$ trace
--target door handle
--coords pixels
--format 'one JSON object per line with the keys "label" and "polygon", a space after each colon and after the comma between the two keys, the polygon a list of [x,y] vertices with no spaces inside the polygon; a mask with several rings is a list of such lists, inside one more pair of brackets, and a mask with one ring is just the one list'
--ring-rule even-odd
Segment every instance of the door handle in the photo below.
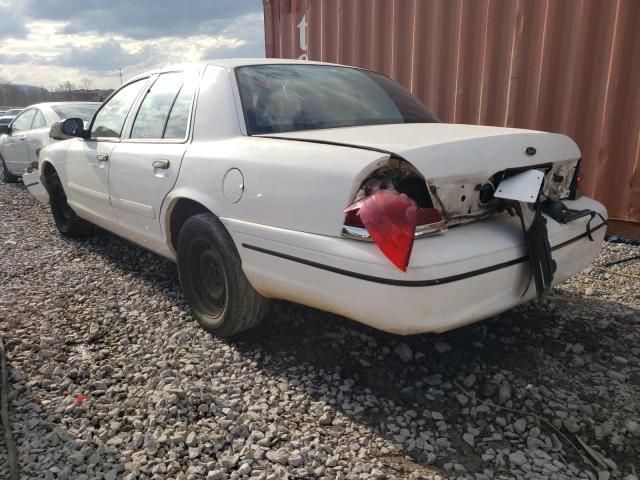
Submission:
{"label": "door handle", "polygon": [[19,137],[19,140],[24,141],[25,141],[26,137],[27,136],[23,135]]}
{"label": "door handle", "polygon": [[107,154],[98,154],[97,157],[98,162],[104,162],[108,161],[109,157]]}
{"label": "door handle", "polygon": [[152,164],[153,168],[166,169],[168,169],[170,164],[169,160],[164,159],[160,159],[159,160],[155,160]]}

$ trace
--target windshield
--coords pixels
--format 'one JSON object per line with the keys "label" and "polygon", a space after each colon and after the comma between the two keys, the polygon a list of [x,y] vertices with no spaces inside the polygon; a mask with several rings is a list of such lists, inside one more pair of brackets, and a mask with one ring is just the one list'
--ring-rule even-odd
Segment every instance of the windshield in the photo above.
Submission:
{"label": "windshield", "polygon": [[91,105],[93,104],[82,104],[78,105],[59,105],[51,106],[52,110],[57,114],[60,119],[79,118],[86,122],[90,121],[99,104]]}
{"label": "windshield", "polygon": [[406,90],[388,77],[372,72],[353,68],[321,65],[259,65],[236,68],[239,91],[247,128],[249,134],[259,134],[367,125],[409,123],[431,123],[438,122],[437,118]]}

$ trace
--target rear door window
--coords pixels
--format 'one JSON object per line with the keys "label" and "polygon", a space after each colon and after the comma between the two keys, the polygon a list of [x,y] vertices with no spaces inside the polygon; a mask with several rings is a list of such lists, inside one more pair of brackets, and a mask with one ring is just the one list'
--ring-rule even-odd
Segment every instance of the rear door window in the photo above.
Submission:
{"label": "rear door window", "polygon": [[168,73],[160,75],[156,81],[148,91],[137,113],[132,129],[130,139],[159,139],[163,138],[169,117],[175,102],[180,99],[181,104],[184,103],[179,94],[184,83],[184,74],[180,72],[176,73]]}
{"label": "rear door window", "polygon": [[184,139],[187,135],[189,120],[189,116],[195,90],[196,84],[194,80],[186,80],[181,89],[174,103],[169,116],[163,137],[166,139]]}
{"label": "rear door window", "polygon": [[35,129],[44,128],[47,126],[45,118],[43,114],[40,110],[37,110],[37,111],[33,120],[32,124],[31,129]]}

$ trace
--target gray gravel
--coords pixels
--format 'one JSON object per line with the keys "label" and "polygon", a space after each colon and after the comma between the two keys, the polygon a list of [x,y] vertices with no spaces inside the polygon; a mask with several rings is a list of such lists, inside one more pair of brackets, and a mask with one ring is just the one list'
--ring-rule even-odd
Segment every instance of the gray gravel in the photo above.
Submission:
{"label": "gray gravel", "polygon": [[[191,318],[180,292],[174,265],[102,231],[90,240],[72,241],[58,237],[47,207],[41,206],[19,185],[0,185],[0,331],[7,345],[12,386],[11,413],[23,478],[68,479],[168,479],[385,478],[478,479],[541,478],[638,479],[640,460],[640,280],[619,273],[640,277],[640,262],[589,270],[552,291],[543,305],[531,303],[481,323],[438,336],[424,335],[406,338],[384,334],[332,315],[290,304],[277,304],[258,330],[227,342],[204,333]],[[596,264],[638,254],[640,248],[608,243]],[[5,446],[0,442],[0,478],[7,478]]]}

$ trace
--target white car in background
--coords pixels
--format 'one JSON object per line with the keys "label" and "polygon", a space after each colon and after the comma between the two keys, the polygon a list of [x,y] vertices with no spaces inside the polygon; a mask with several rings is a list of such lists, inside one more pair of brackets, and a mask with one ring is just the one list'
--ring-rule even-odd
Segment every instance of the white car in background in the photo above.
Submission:
{"label": "white car in background", "polygon": [[4,182],[11,183],[18,180],[30,166],[37,166],[38,156],[41,149],[53,140],[49,136],[50,129],[53,123],[68,118],[80,118],[87,122],[101,103],[95,102],[48,102],[29,106],[20,112],[10,123],[7,134],[0,137],[0,177]]}
{"label": "white car in background", "polygon": [[578,193],[580,149],[565,135],[507,128],[442,124],[403,87],[383,75],[356,68],[311,62],[243,59],[170,67],[136,76],[105,101],[85,130],[82,119],[68,119],[52,129],[52,136],[70,138],[43,148],[38,176],[47,191],[36,196],[51,203],[52,215],[62,235],[74,237],[89,235],[96,224],[177,262],[182,289],[195,317],[207,331],[227,337],[254,326],[264,317],[268,298],[289,300],[339,314],[379,329],[400,334],[443,331],[486,318],[543,294],[553,285],[584,269],[598,255],[605,232],[606,212],[601,204]]}

